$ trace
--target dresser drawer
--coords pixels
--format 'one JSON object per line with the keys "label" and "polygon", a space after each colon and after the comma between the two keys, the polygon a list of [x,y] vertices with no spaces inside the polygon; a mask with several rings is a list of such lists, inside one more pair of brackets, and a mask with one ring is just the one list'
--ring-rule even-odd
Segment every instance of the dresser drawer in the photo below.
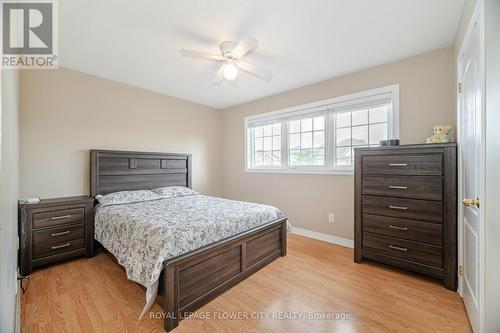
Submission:
{"label": "dresser drawer", "polygon": [[77,239],[65,241],[47,242],[46,243],[34,244],[33,252],[33,256],[35,259],[38,258],[52,255],[74,250],[83,249],[85,248],[85,240],[83,237]]}
{"label": "dresser drawer", "polygon": [[363,178],[362,188],[363,194],[396,197],[410,198],[432,200],[442,200],[443,180],[439,177],[400,177],[367,176]]}
{"label": "dresser drawer", "polygon": [[85,207],[75,207],[77,208],[56,209],[44,212],[34,213],[33,216],[33,229],[55,226],[63,224],[78,222],[84,221],[85,217]]}
{"label": "dresser drawer", "polygon": [[42,231],[35,231],[33,235],[34,246],[36,247],[42,245],[46,243],[52,245],[82,238],[82,240],[85,236],[85,228],[83,223],[69,226],[56,227],[58,228],[45,229]]}
{"label": "dresser drawer", "polygon": [[362,200],[363,213],[388,216],[425,221],[440,223],[442,222],[442,203],[438,201],[421,200],[374,196],[363,195]]}
{"label": "dresser drawer", "polygon": [[443,159],[442,154],[434,154],[410,154],[388,155],[364,156],[362,162],[363,174],[368,175],[427,175],[442,176]]}
{"label": "dresser drawer", "polygon": [[415,241],[441,246],[442,244],[442,224],[410,220],[391,217],[367,214],[363,214],[363,230],[367,232],[373,233]]}
{"label": "dresser drawer", "polygon": [[377,253],[386,255],[411,261],[418,263],[435,267],[442,268],[442,247],[416,242],[378,235],[375,235],[364,231],[363,236],[363,248]]}

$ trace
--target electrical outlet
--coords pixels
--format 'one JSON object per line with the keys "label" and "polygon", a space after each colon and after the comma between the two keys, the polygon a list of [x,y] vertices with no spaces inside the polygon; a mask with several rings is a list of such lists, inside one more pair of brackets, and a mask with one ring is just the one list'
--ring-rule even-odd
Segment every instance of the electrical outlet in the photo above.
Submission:
{"label": "electrical outlet", "polygon": [[329,223],[333,223],[335,222],[335,218],[334,213],[329,213],[328,215],[328,219]]}

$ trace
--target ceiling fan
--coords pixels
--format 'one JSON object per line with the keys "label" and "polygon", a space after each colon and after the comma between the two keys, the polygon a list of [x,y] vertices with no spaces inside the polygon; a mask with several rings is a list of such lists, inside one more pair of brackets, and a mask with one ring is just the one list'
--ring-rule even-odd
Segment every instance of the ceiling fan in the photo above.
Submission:
{"label": "ceiling fan", "polygon": [[231,81],[235,80],[238,75],[238,70],[240,69],[267,81],[271,80],[272,76],[272,72],[263,68],[241,60],[246,55],[257,48],[258,44],[257,40],[251,37],[247,37],[240,42],[226,41],[221,43],[220,46],[221,54],[214,54],[184,49],[179,50],[183,56],[188,57],[201,58],[223,62],[220,68],[217,72],[212,83],[217,84],[222,83],[224,79]]}

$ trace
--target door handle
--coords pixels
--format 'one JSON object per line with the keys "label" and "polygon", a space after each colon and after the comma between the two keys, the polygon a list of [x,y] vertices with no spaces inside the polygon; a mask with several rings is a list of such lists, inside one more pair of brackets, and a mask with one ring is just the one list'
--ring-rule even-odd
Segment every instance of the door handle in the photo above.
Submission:
{"label": "door handle", "polygon": [[465,198],[467,199],[463,199],[463,205],[466,206],[477,206],[478,209],[480,206],[480,201],[478,197],[477,199]]}

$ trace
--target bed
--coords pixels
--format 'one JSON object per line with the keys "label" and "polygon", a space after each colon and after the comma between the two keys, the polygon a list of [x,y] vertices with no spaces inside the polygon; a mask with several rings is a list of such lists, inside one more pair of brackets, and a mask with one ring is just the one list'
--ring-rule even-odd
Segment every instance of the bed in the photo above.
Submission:
{"label": "bed", "polygon": [[[96,207],[96,240],[126,269],[128,278],[145,286],[147,298],[156,295],[155,300],[164,308],[166,332],[174,329],[184,317],[276,259],[286,255],[287,219],[273,207],[210,197],[186,190],[184,194],[118,205]],[[191,188],[191,155],[185,154],[91,150],[91,196],[96,196],[124,191],[145,190],[174,187]],[[139,264],[141,255],[149,259]],[[160,250],[151,245],[161,243]],[[138,248],[147,249],[140,254]]]}

